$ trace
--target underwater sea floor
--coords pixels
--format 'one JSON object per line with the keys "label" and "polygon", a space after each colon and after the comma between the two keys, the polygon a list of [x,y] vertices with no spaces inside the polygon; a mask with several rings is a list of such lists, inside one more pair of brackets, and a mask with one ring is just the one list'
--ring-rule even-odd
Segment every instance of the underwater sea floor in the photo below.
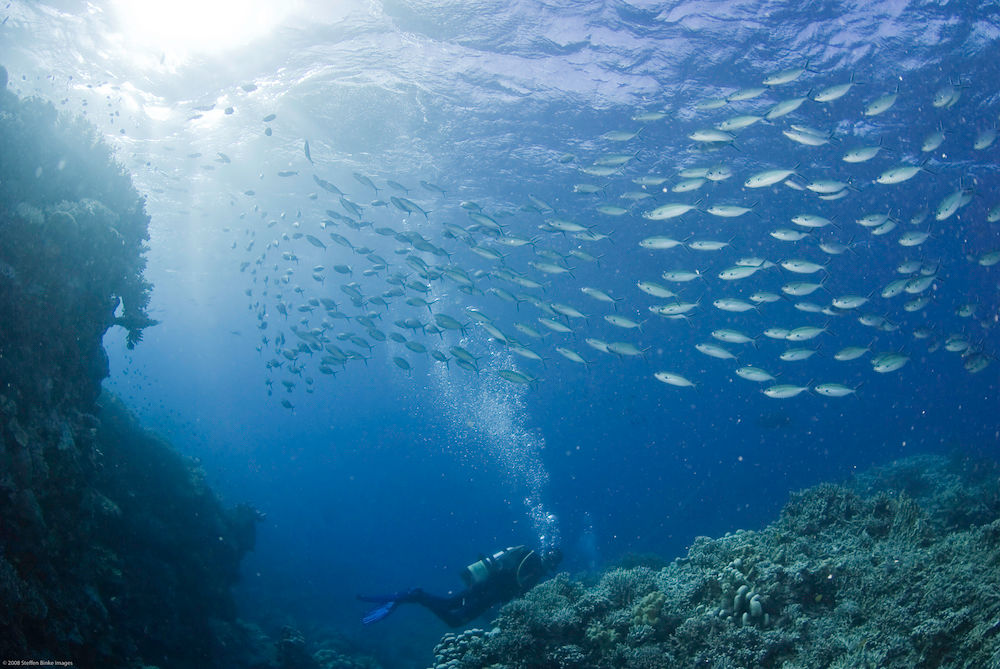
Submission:
{"label": "underwater sea floor", "polygon": [[760,531],[739,531],[715,539],[697,537],[686,556],[657,569],[649,566],[610,569],[593,582],[561,574],[504,607],[491,630],[473,629],[445,636],[435,650],[435,669],[578,667],[709,667],[720,669],[759,667],[1000,667],[1000,600],[995,593],[1000,577],[1000,472],[996,465],[921,455],[868,471],[843,485],[823,484],[793,494],[777,521]]}

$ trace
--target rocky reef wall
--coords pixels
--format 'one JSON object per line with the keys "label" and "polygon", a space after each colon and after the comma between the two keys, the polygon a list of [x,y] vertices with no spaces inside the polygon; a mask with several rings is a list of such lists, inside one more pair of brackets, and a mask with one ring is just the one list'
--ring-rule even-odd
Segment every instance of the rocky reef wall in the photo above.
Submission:
{"label": "rocky reef wall", "polygon": [[869,472],[846,485],[825,484],[794,494],[777,522],[760,532],[740,531],[717,539],[697,538],[686,557],[657,570],[645,567],[612,569],[590,584],[559,575],[503,608],[491,631],[473,630],[446,635],[435,650],[435,669],[522,669],[706,667],[724,669],[760,667],[861,669],[878,668],[1000,667],[1000,603],[996,589],[1000,579],[1000,472],[995,463],[976,463],[924,455]]}
{"label": "rocky reef wall", "polygon": [[161,441],[143,431],[113,397],[101,396],[101,383],[109,371],[101,339],[110,326],[125,327],[129,347],[140,342],[143,329],[156,323],[146,313],[151,288],[143,276],[148,221],[143,200],[90,126],[61,114],[47,101],[20,98],[6,90],[7,72],[0,66],[0,659],[69,661],[80,667],[198,667],[249,664],[233,661],[247,632],[236,626],[230,588],[236,580],[241,556],[253,546],[256,515],[248,506],[226,511],[207,487],[199,470]]}

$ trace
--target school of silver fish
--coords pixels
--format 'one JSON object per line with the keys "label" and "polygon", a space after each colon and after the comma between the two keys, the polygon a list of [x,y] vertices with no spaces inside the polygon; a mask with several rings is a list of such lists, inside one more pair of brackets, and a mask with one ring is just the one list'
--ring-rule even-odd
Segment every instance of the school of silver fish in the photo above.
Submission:
{"label": "school of silver fish", "polygon": [[[557,196],[535,196],[494,211],[453,197],[447,187],[423,179],[411,184],[354,171],[352,183],[336,185],[323,176],[323,163],[304,141],[301,168],[277,172],[282,179],[311,179],[326,216],[280,215],[275,218],[253,206],[240,248],[247,255],[240,268],[253,277],[246,294],[258,320],[270,394],[276,378],[289,394],[298,386],[313,393],[316,373],[330,377],[381,354],[407,374],[423,359],[478,374],[485,346],[498,346],[515,355],[519,364],[495,372],[513,384],[535,385],[558,363],[587,367],[646,359],[654,349],[658,363],[645,362],[648,379],[681,389],[716,382],[719,376],[691,373],[704,364],[727,365],[732,377],[770,398],[787,399],[809,392],[833,399],[858,393],[857,373],[845,371],[840,379],[815,379],[806,362],[820,354],[848,368],[866,365],[874,374],[890,374],[943,348],[971,373],[981,372],[995,360],[987,334],[997,321],[995,294],[984,299],[952,289],[943,278],[959,262],[981,273],[999,272],[1000,248],[977,248],[966,241],[1000,221],[1000,204],[979,196],[997,158],[997,115],[970,93],[971,81],[944,81],[936,92],[855,81],[851,73],[818,73],[803,65],[764,75],[752,86],[719,88],[663,109],[635,110],[627,127],[612,128],[559,154],[554,167],[574,182]],[[670,149],[672,166],[648,158],[664,151],[648,137],[659,123],[685,136],[685,150]],[[921,123],[886,122],[906,97],[922,113]],[[610,244],[635,262],[600,262]],[[892,258],[902,251],[907,256],[887,273],[888,263],[866,263],[866,258]],[[966,326],[941,330],[944,319],[944,313]],[[575,277],[580,267],[610,284]],[[825,124],[813,128],[801,120],[805,111]],[[849,318],[871,331],[838,325]],[[909,127],[931,125],[931,132],[907,133]],[[956,151],[972,157],[953,162]]]}

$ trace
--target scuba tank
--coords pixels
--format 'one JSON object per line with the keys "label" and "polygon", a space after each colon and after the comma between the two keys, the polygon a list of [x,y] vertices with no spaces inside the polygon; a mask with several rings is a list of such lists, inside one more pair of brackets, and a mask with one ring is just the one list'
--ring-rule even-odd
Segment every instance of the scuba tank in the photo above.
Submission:
{"label": "scuba tank", "polygon": [[525,589],[534,585],[543,570],[540,558],[536,552],[521,545],[499,551],[490,556],[486,556],[464,568],[461,574],[463,580],[469,588],[483,585],[500,572],[507,572],[516,579],[518,588]]}
{"label": "scuba tank", "polygon": [[504,569],[506,562],[510,561],[511,552],[525,548],[522,546],[512,547],[496,552],[491,556],[484,556],[479,560],[469,565],[462,571],[461,576],[463,580],[468,587],[473,587],[481,585],[487,582],[492,575]]}

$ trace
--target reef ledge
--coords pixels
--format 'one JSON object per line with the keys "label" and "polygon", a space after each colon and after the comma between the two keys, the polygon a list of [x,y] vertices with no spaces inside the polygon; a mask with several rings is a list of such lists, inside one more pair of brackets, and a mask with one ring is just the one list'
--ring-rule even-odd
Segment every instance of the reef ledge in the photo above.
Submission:
{"label": "reef ledge", "polygon": [[143,329],[155,324],[146,312],[152,286],[143,277],[149,218],[130,178],[87,122],[58,113],[51,103],[6,91],[7,72],[0,66],[0,658],[9,664],[70,663],[78,667],[160,667],[251,666],[244,642],[253,632],[238,622],[230,588],[237,581],[240,559],[254,545],[257,513],[246,505],[226,510],[205,483],[199,467],[141,428],[122,403],[100,391],[109,366],[101,340],[110,326],[124,327],[129,348],[141,341]]}
{"label": "reef ledge", "polygon": [[716,539],[697,537],[687,555],[658,570],[646,567],[610,569],[591,583],[560,574],[502,608],[491,630],[474,629],[445,636],[436,648],[434,669],[489,669],[710,667],[714,669],[765,668],[1000,667],[1000,602],[995,589],[1000,580],[1000,471],[996,464],[927,455],[909,458],[867,472],[842,485],[824,484],[793,494],[778,520],[761,531],[738,531]]}

